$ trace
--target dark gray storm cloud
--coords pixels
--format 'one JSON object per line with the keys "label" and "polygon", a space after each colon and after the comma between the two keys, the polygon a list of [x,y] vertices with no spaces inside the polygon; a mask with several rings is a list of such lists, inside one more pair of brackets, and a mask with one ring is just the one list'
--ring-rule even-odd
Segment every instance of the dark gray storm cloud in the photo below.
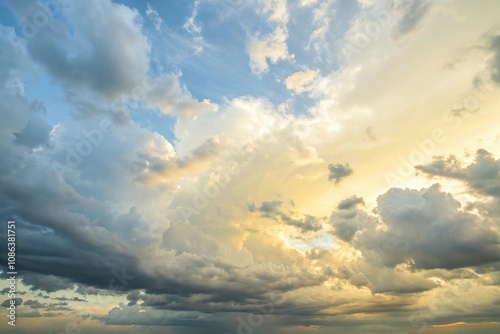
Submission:
{"label": "dark gray storm cloud", "polygon": [[372,228],[376,226],[376,220],[374,217],[362,210],[355,208],[355,204],[351,204],[347,208],[345,204],[344,207],[333,213],[330,218],[330,223],[334,230],[334,234],[343,241],[350,242],[359,230],[361,231],[367,228]]}
{"label": "dark gray storm cloud", "polygon": [[[9,307],[11,304],[11,299],[5,299],[0,305],[0,306],[5,307]],[[18,306],[22,305],[23,303],[23,299],[21,298],[16,298],[12,300],[15,301],[15,305]]]}
{"label": "dark gray storm cloud", "polygon": [[333,163],[328,165],[329,174],[328,179],[329,181],[333,181],[336,183],[338,183],[343,179],[349,176],[353,173],[353,169],[350,167],[348,163],[344,164],[339,163],[335,164],[334,165]]}
{"label": "dark gray storm cloud", "polygon": [[28,300],[23,304],[26,306],[28,306],[33,309],[37,309],[44,308],[46,305],[39,302],[40,301],[34,300]]}
{"label": "dark gray storm cloud", "polygon": [[491,45],[491,49],[493,53],[493,56],[491,62],[491,74],[492,80],[496,82],[498,84],[500,84],[500,35],[499,35],[492,37]]}
{"label": "dark gray storm cloud", "polygon": [[274,200],[272,201],[266,201],[262,202],[260,206],[258,207],[253,203],[251,203],[247,205],[249,211],[252,212],[258,212],[260,213],[262,217],[267,217],[269,218],[274,216],[280,213],[280,207],[282,206],[283,202],[278,200]]}
{"label": "dark gray storm cloud", "polygon": [[66,279],[50,275],[32,274],[27,274],[23,276],[22,282],[26,285],[31,286],[31,289],[35,290],[37,289],[42,290],[48,292],[54,292],[60,290],[70,289],[73,288],[73,283]]}
{"label": "dark gray storm cloud", "polygon": [[[42,65],[55,78],[62,81],[66,87],[72,89],[88,89],[100,95],[114,98],[124,93],[130,93],[135,86],[139,85],[146,74],[148,69],[148,56],[150,49],[149,42],[134,20],[138,16],[138,12],[125,6],[120,6],[107,1],[71,2],[57,6],[48,7],[37,1],[7,1],[8,5],[19,18],[24,18],[23,32],[28,35],[27,49],[31,57]],[[37,17],[46,16],[46,24],[38,27],[25,18]],[[59,19],[61,12],[72,19],[64,21]]]}
{"label": "dark gray storm cloud", "polygon": [[415,190],[394,188],[379,197],[377,210],[386,228],[382,229],[371,228],[363,231],[353,242],[368,258],[387,266],[394,266],[412,258],[417,268],[429,269],[436,268],[445,268],[449,269],[482,265],[500,260],[500,245],[498,232],[491,228],[490,221],[474,214],[462,211],[460,203],[449,194],[441,191],[440,186],[436,184],[427,189]]}
{"label": "dark gray storm cloud", "polygon": [[306,214],[298,218],[294,217],[294,213],[290,211],[286,212],[281,209],[283,202],[281,201],[275,200],[273,201],[265,201],[258,207],[253,203],[248,204],[247,207],[250,212],[256,212],[260,213],[260,217],[271,218],[281,223],[291,226],[295,227],[304,233],[318,231],[322,229],[321,219],[318,218],[311,215]]}
{"label": "dark gray storm cloud", "polygon": [[487,196],[500,197],[500,159],[496,159],[491,153],[483,149],[479,149],[476,153],[474,161],[467,165],[463,163],[455,156],[443,157],[437,157],[430,163],[426,165],[421,165],[414,167],[418,170],[430,176],[436,176],[460,180],[464,182],[473,190]]}
{"label": "dark gray storm cloud", "polygon": [[355,207],[359,204],[363,204],[364,206],[364,202],[363,198],[354,195],[349,198],[347,198],[343,200],[338,204],[337,209],[342,210],[347,210],[351,209]]}

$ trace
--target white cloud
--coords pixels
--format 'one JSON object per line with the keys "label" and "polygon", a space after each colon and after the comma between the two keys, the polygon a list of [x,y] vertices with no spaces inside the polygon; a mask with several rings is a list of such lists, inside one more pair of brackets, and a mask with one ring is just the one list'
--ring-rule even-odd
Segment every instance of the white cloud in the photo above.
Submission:
{"label": "white cloud", "polygon": [[186,119],[191,119],[194,117],[217,109],[217,106],[213,104],[208,100],[198,101],[192,97],[186,87],[180,84],[179,80],[180,74],[166,74],[160,77],[149,79],[147,85],[139,92],[146,106],[150,108],[158,108],[161,112]]}
{"label": "white cloud", "polygon": [[198,0],[194,1],[194,7],[191,15],[186,21],[183,26],[184,29],[193,36],[193,41],[194,45],[193,46],[195,54],[199,54],[203,51],[203,47],[202,26],[197,21],[199,2]]}
{"label": "white cloud", "polygon": [[163,21],[159,14],[156,10],[151,7],[149,3],[147,3],[146,15],[151,17],[152,20],[156,30],[159,31],[161,30],[161,27],[163,23]]}
{"label": "white cloud", "polygon": [[330,29],[330,24],[332,19],[335,19],[335,10],[333,6],[335,2],[331,0],[322,2],[316,9],[315,7],[313,14],[315,30],[314,30],[309,38],[307,46],[308,49],[312,44],[315,52],[320,52],[321,50],[325,50],[329,53],[331,47],[330,43],[326,40],[326,36]]}
{"label": "white cloud", "polygon": [[300,7],[306,7],[311,6],[317,3],[319,1],[317,0],[300,0],[300,4],[299,2]]}

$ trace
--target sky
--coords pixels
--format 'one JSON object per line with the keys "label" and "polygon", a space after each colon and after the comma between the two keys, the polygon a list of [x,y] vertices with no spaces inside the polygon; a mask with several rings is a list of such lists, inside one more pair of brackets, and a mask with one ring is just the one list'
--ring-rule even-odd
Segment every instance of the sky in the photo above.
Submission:
{"label": "sky", "polygon": [[[1,0],[0,5],[0,247],[1,333],[59,333],[156,333],[160,334],[359,333],[499,333],[500,325],[500,3],[495,0],[168,0]],[[16,327],[8,325],[7,220],[16,221]]]}

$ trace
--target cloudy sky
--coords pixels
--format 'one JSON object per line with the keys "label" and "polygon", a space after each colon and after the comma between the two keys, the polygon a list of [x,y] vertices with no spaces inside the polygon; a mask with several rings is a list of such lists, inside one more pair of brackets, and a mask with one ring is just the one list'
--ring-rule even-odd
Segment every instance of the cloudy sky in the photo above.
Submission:
{"label": "cloudy sky", "polygon": [[[16,329],[7,324],[6,255],[1,257],[1,333],[158,333],[162,334],[305,333],[499,333],[500,322],[500,3],[495,0],[357,0],[87,0],[4,0],[0,2],[0,219],[17,221],[18,308]],[[0,248],[5,255],[7,228],[2,224]]]}

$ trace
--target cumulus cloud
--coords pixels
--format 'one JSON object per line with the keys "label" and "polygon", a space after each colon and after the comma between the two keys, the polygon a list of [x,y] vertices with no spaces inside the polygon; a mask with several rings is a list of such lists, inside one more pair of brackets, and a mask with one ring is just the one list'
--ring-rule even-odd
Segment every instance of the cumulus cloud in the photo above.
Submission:
{"label": "cumulus cloud", "polygon": [[155,141],[137,153],[137,159],[134,163],[134,168],[139,174],[137,180],[147,183],[165,181],[171,180],[188,174],[192,174],[204,169],[220,155],[221,147],[222,146],[218,138],[214,137],[209,139],[204,143],[191,152],[188,156],[182,157],[177,157],[174,150],[173,146],[169,143],[160,139]]}
{"label": "cumulus cloud", "polygon": [[363,198],[353,195],[352,197],[344,199],[338,204],[337,209],[342,210],[348,210],[355,207],[359,204],[363,204],[365,203],[363,199]]}
{"label": "cumulus cloud", "polygon": [[288,47],[286,43],[288,35],[286,27],[277,27],[274,32],[261,37],[252,37],[247,45],[247,51],[250,58],[250,69],[256,74],[261,75],[269,71],[269,65],[268,61],[273,64],[275,64],[279,61],[292,59],[295,57],[288,52]]}
{"label": "cumulus cloud", "polygon": [[384,229],[377,226],[365,230],[353,240],[353,244],[360,249],[369,259],[387,266],[395,266],[404,262],[408,259],[413,259],[416,267],[428,269],[437,268],[445,268],[449,269],[482,265],[500,260],[500,246],[498,242],[498,233],[492,230],[488,220],[474,214],[462,211],[460,203],[449,194],[441,191],[440,186],[436,184],[429,188],[418,190],[393,188],[377,198],[377,210],[383,223]]}
{"label": "cumulus cloud", "polygon": [[[11,304],[11,299],[6,299],[8,300],[4,300],[0,305],[3,307],[7,307],[6,308],[10,306]],[[23,303],[23,299],[21,298],[16,298],[12,300],[15,302],[16,307],[22,305]]]}
{"label": "cumulus cloud", "polygon": [[[148,108],[156,108],[165,113],[180,117],[189,118],[213,110],[214,106],[208,100],[198,101],[193,98],[187,89],[179,83],[179,74],[164,74],[153,78],[148,74],[151,45],[140,24],[140,15],[137,10],[108,1],[78,3],[72,2],[59,7],[66,19],[62,22],[54,17],[49,20],[46,27],[38,31],[36,37],[28,40],[27,49],[30,56],[47,70],[51,76],[58,80],[64,88],[68,97],[72,102],[77,115],[87,117],[100,113],[110,113],[119,124],[129,120],[122,110],[128,99],[140,100]],[[41,10],[36,2],[30,4],[12,1],[8,3],[18,17],[30,17]],[[115,104],[108,105],[94,98],[97,96]],[[154,15],[155,11],[148,7],[147,14]],[[82,19],[88,17],[92,19]]]}
{"label": "cumulus cloud", "polygon": [[293,90],[297,93],[301,93],[307,90],[308,84],[318,76],[320,70],[309,70],[305,72],[303,71],[296,72],[292,74],[285,79],[285,84],[288,90]]}
{"label": "cumulus cloud", "polygon": [[437,176],[454,179],[462,180],[474,190],[481,194],[489,196],[500,197],[500,159],[496,159],[491,153],[483,149],[479,149],[476,153],[474,161],[468,165],[464,165],[456,156],[442,157],[437,157],[430,163],[426,165],[421,165],[414,167],[418,170],[430,176]]}
{"label": "cumulus cloud", "polygon": [[280,24],[286,25],[289,20],[289,16],[288,8],[286,0],[273,0],[269,1],[259,0],[259,5],[261,6],[258,10],[263,14],[268,16],[268,21]]}
{"label": "cumulus cloud", "polygon": [[352,198],[342,201],[338,206],[339,211],[333,213],[330,218],[330,223],[334,230],[334,234],[342,240],[348,242],[350,242],[358,232],[362,231],[369,228],[373,228],[377,226],[377,219],[363,211],[356,208],[356,204],[361,203],[358,198]]}
{"label": "cumulus cloud", "polygon": [[344,164],[339,163],[333,164],[333,163],[328,165],[329,174],[328,179],[330,181],[334,180],[333,181],[337,184],[343,179],[353,174],[353,170],[349,165],[348,163]]}
{"label": "cumulus cloud", "polygon": [[166,74],[160,77],[148,80],[148,86],[144,90],[143,96],[138,96],[143,99],[146,107],[153,108],[158,108],[161,112],[183,118],[190,119],[198,115],[215,110],[217,108],[208,100],[204,100],[200,102],[193,98],[185,86],[182,86],[179,81],[179,75],[171,74]]}
{"label": "cumulus cloud", "polygon": [[[66,5],[58,6],[68,20],[63,21],[50,17],[46,27],[37,31],[36,38],[28,39],[27,48],[31,57],[42,65],[51,75],[62,83],[64,87],[74,90],[87,89],[98,95],[113,98],[131,92],[133,88],[141,83],[148,70],[149,64],[148,56],[151,47],[147,38],[142,32],[141,27],[137,22],[139,15],[137,11],[126,6],[113,3],[109,0],[105,1],[70,2]],[[42,10],[37,2],[27,2],[9,1],[8,4],[19,17],[31,17]]]}
{"label": "cumulus cloud", "polygon": [[272,201],[265,201],[258,207],[253,203],[248,204],[248,210],[251,212],[256,212],[260,213],[261,217],[268,218],[272,218],[278,221],[287,225],[295,227],[304,233],[310,232],[314,232],[318,231],[322,229],[322,224],[320,219],[311,215],[306,214],[301,218],[295,218],[296,214],[291,211],[287,213],[281,210],[283,202],[281,201],[276,200]]}
{"label": "cumulus cloud", "polygon": [[264,1],[260,0],[259,3],[262,14],[266,16],[269,23],[275,25],[274,31],[261,37],[257,36],[253,36],[248,43],[246,47],[250,60],[250,68],[254,74],[261,75],[269,71],[269,62],[275,64],[279,61],[293,59],[294,55],[289,53],[287,44],[288,32],[287,25],[289,18],[286,0],[282,0]]}

